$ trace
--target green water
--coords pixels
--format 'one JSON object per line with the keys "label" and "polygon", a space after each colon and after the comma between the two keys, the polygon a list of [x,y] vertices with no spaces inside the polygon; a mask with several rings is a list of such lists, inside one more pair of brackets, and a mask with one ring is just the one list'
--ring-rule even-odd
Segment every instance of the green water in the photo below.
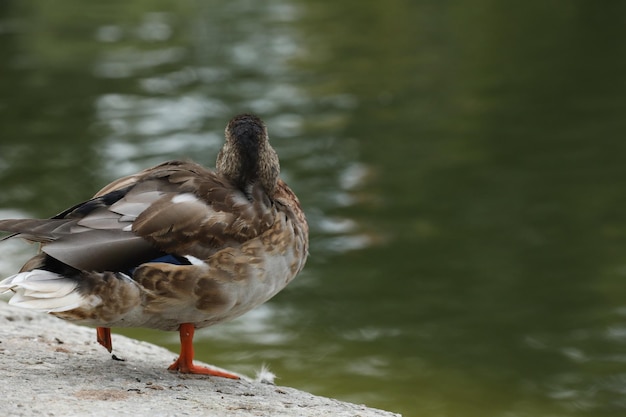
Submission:
{"label": "green water", "polygon": [[[187,156],[212,167],[227,119],[241,111],[254,111],[265,119],[282,163],[283,176],[301,198],[311,224],[311,255],[303,275],[270,303],[237,321],[198,332],[197,358],[251,375],[265,362],[280,377],[277,383],[418,417],[605,417],[626,415],[626,89],[626,2],[573,0],[510,2],[486,1],[356,1],[318,2],[301,0],[121,1],[100,2],[25,0],[0,2],[0,217],[52,215],[88,197],[110,180],[167,159]],[[32,252],[28,246],[6,241],[0,249],[0,273],[7,276]],[[177,335],[147,330],[124,330],[125,334],[177,349]]]}

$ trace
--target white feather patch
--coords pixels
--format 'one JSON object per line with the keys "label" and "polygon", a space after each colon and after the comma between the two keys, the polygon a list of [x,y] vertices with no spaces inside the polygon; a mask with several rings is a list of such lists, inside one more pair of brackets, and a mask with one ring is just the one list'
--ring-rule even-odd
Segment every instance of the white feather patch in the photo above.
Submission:
{"label": "white feather patch", "polygon": [[191,255],[187,255],[183,257],[185,258],[193,265],[199,266],[201,265],[205,265],[205,262],[200,259],[195,257]]}
{"label": "white feather patch", "polygon": [[175,196],[170,200],[175,204],[192,202],[198,201],[197,197],[193,194],[189,193],[182,193],[184,194],[179,194]]}
{"label": "white feather patch", "polygon": [[12,276],[0,282],[0,292],[5,292],[11,290],[15,292],[14,296],[10,299],[9,304],[12,305],[36,310],[46,312],[58,312],[71,310],[81,306],[85,300],[79,293],[75,291],[77,284],[75,281],[49,271],[35,269],[35,270],[20,273]]}

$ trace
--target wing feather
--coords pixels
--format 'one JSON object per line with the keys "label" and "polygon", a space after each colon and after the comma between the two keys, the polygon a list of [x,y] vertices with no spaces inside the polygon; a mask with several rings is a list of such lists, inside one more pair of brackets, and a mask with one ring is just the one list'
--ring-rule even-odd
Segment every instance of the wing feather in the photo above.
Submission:
{"label": "wing feather", "polygon": [[164,253],[207,259],[211,254],[226,247],[236,247],[268,230],[272,225],[276,210],[260,185],[252,185],[246,193],[226,182],[216,174],[194,163],[172,161],[118,180],[105,187],[91,200],[75,206],[48,220],[18,220],[0,221],[0,230],[17,233],[21,237],[44,244],[42,250],[47,254],[75,268],[83,270],[125,270]]}

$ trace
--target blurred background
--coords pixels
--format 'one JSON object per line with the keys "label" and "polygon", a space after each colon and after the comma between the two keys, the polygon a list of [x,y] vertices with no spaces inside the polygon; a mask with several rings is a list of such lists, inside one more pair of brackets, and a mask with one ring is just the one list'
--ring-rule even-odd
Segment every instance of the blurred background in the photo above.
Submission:
{"label": "blurred background", "polygon": [[[278,384],[418,417],[605,417],[626,415],[626,1],[534,0],[522,2],[409,0],[324,2],[303,0],[111,0],[104,2],[25,0],[1,0],[0,5],[0,217],[48,217],[89,197],[110,180],[168,159],[188,157],[213,167],[226,123],[232,115],[249,110],[264,118],[282,162],[282,175],[300,197],[311,226],[311,255],[303,274],[271,302],[236,321],[198,332],[197,359],[251,375],[265,363],[279,376]],[[0,246],[0,275],[7,276],[35,251],[18,240]],[[139,329],[113,330],[177,350],[177,334]]]}

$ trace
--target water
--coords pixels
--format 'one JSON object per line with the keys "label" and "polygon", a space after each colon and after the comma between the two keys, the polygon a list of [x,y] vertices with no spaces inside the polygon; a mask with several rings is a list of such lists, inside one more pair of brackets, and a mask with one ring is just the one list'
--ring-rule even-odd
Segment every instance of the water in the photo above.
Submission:
{"label": "water", "polygon": [[[303,274],[270,303],[234,322],[198,332],[197,358],[251,375],[266,362],[280,378],[277,383],[414,416],[606,417],[626,414],[626,214],[626,167],[623,162],[626,126],[626,3],[581,1],[526,2],[505,5],[500,2],[372,1],[315,2],[302,0],[162,1],[87,3],[74,0],[54,2],[33,1],[0,3],[0,213],[2,217],[49,216],[89,196],[112,179],[170,158],[189,157],[212,167],[227,119],[242,111],[257,111],[266,121],[282,163],[283,176],[301,198],[311,225],[311,256]],[[3,245],[0,270],[5,275],[17,268],[33,249],[15,241]],[[177,349],[176,334],[143,330],[124,330],[125,334]]]}

